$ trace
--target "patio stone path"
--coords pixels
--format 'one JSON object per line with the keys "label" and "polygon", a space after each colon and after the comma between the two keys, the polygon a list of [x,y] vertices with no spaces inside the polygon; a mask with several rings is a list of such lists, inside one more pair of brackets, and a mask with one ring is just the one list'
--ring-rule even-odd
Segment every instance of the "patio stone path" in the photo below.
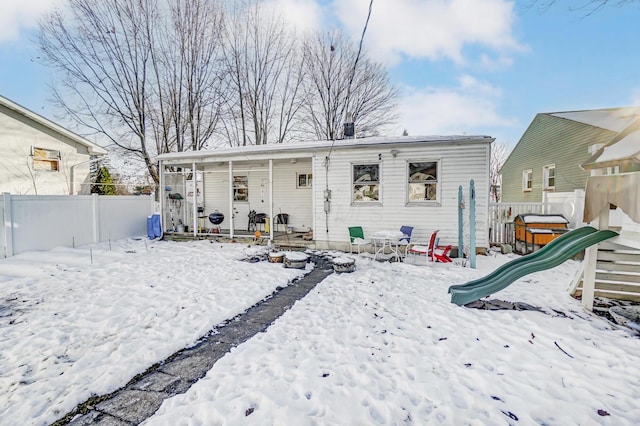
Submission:
{"label": "patio stone path", "polygon": [[279,288],[269,297],[251,307],[241,314],[217,327],[201,339],[195,346],[181,350],[132,379],[126,386],[108,395],[93,398],[79,406],[54,424],[80,426],[91,425],[112,426],[137,425],[155,413],[165,399],[185,392],[211,369],[215,362],[220,359],[233,348],[266,329],[298,300],[302,298],[320,282],[333,272],[331,261],[319,256],[311,256],[311,260],[316,265],[312,271],[284,288]]}

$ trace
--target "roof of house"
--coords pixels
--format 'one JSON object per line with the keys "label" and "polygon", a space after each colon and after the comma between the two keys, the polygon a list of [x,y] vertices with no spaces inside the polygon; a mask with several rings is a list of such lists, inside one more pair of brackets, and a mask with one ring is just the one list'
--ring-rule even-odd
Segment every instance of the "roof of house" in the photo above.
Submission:
{"label": "roof of house", "polygon": [[[621,132],[626,129],[633,123],[640,119],[640,106],[631,106],[629,107],[619,107],[588,110],[566,111],[540,113],[536,115],[548,116],[568,120],[588,125],[598,129],[602,129],[617,133]],[[510,153],[503,165],[507,164],[509,160],[523,140],[522,137],[514,149]],[[526,134],[536,121],[534,119],[525,133]]]}
{"label": "roof of house", "polygon": [[612,131],[619,132],[623,130],[633,122],[640,117],[640,106],[634,106],[632,107],[621,107],[590,110],[557,112],[547,113],[547,115],[566,119]]}
{"label": "roof of house", "polygon": [[159,155],[156,160],[178,160],[197,159],[209,157],[231,157],[235,155],[268,154],[282,153],[309,152],[325,149],[335,150],[349,148],[359,148],[375,146],[434,143],[456,143],[460,144],[481,142],[490,143],[494,141],[493,137],[483,135],[469,136],[453,135],[455,136],[413,136],[391,137],[378,137],[329,141],[296,142],[277,144],[255,145],[227,148],[220,148],[212,150],[190,151],[170,153]]}
{"label": "roof of house", "polygon": [[600,168],[612,167],[629,162],[640,164],[640,118],[637,118],[621,131],[609,142],[604,146],[597,150],[585,163],[581,164],[581,168],[588,170]]}
{"label": "roof of house", "polygon": [[90,141],[38,114],[0,95],[0,105],[17,113],[32,121],[44,126],[61,135],[77,143],[87,147],[88,150],[91,155],[107,155],[107,150],[100,146],[91,142]]}

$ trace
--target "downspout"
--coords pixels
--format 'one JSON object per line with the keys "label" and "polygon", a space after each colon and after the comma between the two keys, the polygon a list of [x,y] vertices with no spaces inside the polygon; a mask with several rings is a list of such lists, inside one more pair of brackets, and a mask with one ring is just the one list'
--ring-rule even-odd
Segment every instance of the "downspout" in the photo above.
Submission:
{"label": "downspout", "polygon": [[75,169],[77,166],[103,161],[104,159],[103,157],[99,157],[97,158],[91,159],[84,161],[79,162],[74,164],[69,167],[69,195],[74,195],[75,191],[75,186],[74,182],[75,178]]}
{"label": "downspout", "polygon": [[274,234],[273,225],[274,221],[273,218],[273,159],[269,159],[269,220],[269,238],[270,243],[273,242]]}
{"label": "downspout", "polygon": [[325,169],[325,183],[324,200],[325,224],[325,229],[327,241],[328,244],[329,238],[329,221],[330,205],[331,191],[329,190],[328,179],[329,168],[330,158],[330,154],[325,157],[324,163]]}

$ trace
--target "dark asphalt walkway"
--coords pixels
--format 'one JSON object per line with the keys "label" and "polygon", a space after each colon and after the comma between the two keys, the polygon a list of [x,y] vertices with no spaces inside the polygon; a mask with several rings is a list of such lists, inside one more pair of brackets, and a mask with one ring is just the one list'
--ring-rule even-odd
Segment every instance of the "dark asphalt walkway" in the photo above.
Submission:
{"label": "dark asphalt walkway", "polygon": [[331,261],[318,256],[311,256],[311,261],[315,263],[315,268],[303,277],[276,291],[270,296],[213,330],[201,339],[195,346],[181,350],[132,379],[126,386],[110,394],[92,398],[79,406],[54,424],[79,426],[90,425],[112,426],[137,425],[155,413],[165,399],[187,391],[196,381],[205,376],[215,363],[234,347],[246,341],[256,334],[265,330],[298,300],[302,298],[320,282],[333,272]]}

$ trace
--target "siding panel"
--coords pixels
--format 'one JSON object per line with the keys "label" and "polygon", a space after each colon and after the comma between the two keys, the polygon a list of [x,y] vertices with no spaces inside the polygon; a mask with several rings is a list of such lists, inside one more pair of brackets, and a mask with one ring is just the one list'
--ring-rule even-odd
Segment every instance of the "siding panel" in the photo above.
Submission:
{"label": "siding panel", "polygon": [[[576,189],[584,189],[589,172],[584,171],[578,166],[590,157],[588,150],[590,145],[608,142],[616,133],[547,114],[537,114],[501,169],[502,179],[502,202],[542,202],[543,182],[543,169],[545,165],[556,164],[556,177],[555,192],[572,192]],[[532,192],[522,192],[522,172],[527,169],[533,169]]]}
{"label": "siding panel", "polygon": [[[433,230],[438,229],[441,243],[457,246],[458,236],[457,214],[458,202],[458,188],[461,184],[467,198],[470,179],[474,179],[476,187],[476,208],[477,246],[488,247],[487,225],[488,195],[488,144],[476,145],[465,145],[463,149],[455,145],[444,145],[430,146],[400,152],[395,159],[386,152],[379,159],[377,150],[345,150],[332,153],[329,169],[328,189],[332,190],[331,211],[327,219],[321,208],[316,211],[316,221],[319,225],[314,236],[317,241],[335,242],[348,241],[348,226],[360,225],[364,227],[365,236],[381,229],[398,229],[403,225],[414,226],[413,240],[426,241]],[[440,160],[441,199],[439,205],[407,205],[407,178],[406,173],[407,161]],[[377,205],[353,205],[351,201],[351,163],[381,162],[382,203]],[[318,155],[315,173],[317,184],[324,184],[325,172],[323,165],[325,155]],[[322,206],[323,200],[323,188],[315,186],[316,205]],[[468,210],[464,210],[465,220],[468,220]]]}

